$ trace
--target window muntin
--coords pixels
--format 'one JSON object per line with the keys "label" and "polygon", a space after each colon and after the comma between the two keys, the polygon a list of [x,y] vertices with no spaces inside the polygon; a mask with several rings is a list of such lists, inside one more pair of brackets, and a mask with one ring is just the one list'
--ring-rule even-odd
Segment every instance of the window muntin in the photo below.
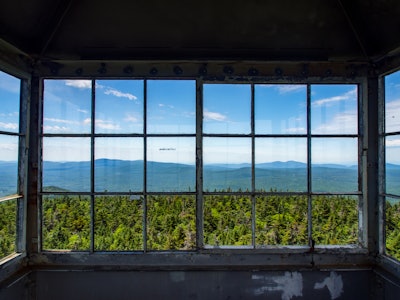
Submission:
{"label": "window muntin", "polygon": [[312,184],[312,191],[317,192],[334,192],[350,193],[359,191],[358,180],[358,142],[356,138],[336,138],[313,138],[311,142]]}
{"label": "window muntin", "polygon": [[143,80],[96,80],[95,97],[96,97],[95,110],[96,112],[95,133],[143,133],[143,91],[144,87]]}
{"label": "window muntin", "polygon": [[[312,92],[315,85],[309,84],[284,86],[292,95],[280,94],[281,85],[267,87],[262,84],[201,84],[202,92],[197,93],[195,81],[181,80],[133,80],[139,87],[143,83],[143,118],[137,118],[137,126],[142,121],[143,132],[115,127],[115,131],[97,132],[96,123],[100,120],[114,120],[108,113],[107,105],[112,105],[113,101],[105,100],[101,109],[95,109],[94,118],[89,120],[92,130],[88,133],[45,132],[43,139],[43,159],[63,156],[56,153],[70,148],[69,142],[83,139],[84,143],[76,143],[81,149],[70,154],[82,153],[80,161],[87,161],[89,168],[84,171],[89,181],[76,190],[56,190],[59,194],[73,197],[72,191],[87,196],[94,213],[89,222],[94,234],[88,251],[139,251],[192,250],[204,247],[227,247],[264,248],[270,246],[296,246],[309,244],[314,235],[321,231],[318,216],[313,213],[314,198],[329,193],[334,197],[350,197],[360,194],[358,175],[358,137],[357,85],[323,85],[323,90],[328,90],[335,102],[356,100],[354,104],[330,112],[330,104],[322,108],[328,118],[323,119],[325,128],[331,128],[323,133],[311,128],[322,118],[312,119],[313,103]],[[343,168],[352,167],[350,186],[318,188],[315,166],[318,162],[328,168],[335,164]],[[127,209],[133,212],[121,217],[121,221],[102,223],[96,215],[107,215],[112,208],[113,196],[123,202],[134,201]],[[91,107],[97,107],[97,97],[103,97],[100,86],[111,86],[122,93],[127,90],[117,81],[90,81],[97,93],[92,93]],[[340,245],[357,243],[358,235],[356,231],[355,239],[319,238],[317,244]],[[280,176],[264,174],[261,165],[276,164],[284,182],[279,184],[273,181]],[[338,114],[355,108],[355,116],[342,127],[338,126]],[[130,176],[118,175],[123,160],[140,162],[136,167],[126,169]],[[275,101],[289,102],[293,108],[282,113],[274,105]],[[119,163],[101,170],[100,160],[114,160]],[[176,211],[171,214],[160,214],[160,208],[167,204]],[[121,242],[120,236],[135,236],[132,243]],[[58,139],[64,140],[56,150],[48,148]],[[119,225],[124,221],[133,223],[134,231]],[[225,210],[236,223],[225,224]],[[131,183],[122,188],[115,185],[125,179]],[[358,213],[358,197],[351,213]],[[131,86],[129,80],[121,80],[124,85]],[[100,177],[110,177],[115,176],[100,183]],[[274,97],[262,94],[272,90]],[[172,96],[166,96],[164,103],[160,99],[169,92]],[[117,229],[121,232],[118,238],[113,234]],[[325,170],[319,176],[327,176],[329,170]],[[292,221],[296,223],[292,230],[288,224]],[[43,190],[45,196],[55,192]],[[159,226],[163,224],[171,224],[167,229]],[[45,177],[47,162],[43,161]],[[107,96],[117,97],[114,91]],[[272,208],[269,212],[263,211],[266,207]],[[97,113],[106,114],[99,119]],[[138,226],[140,218],[143,226]],[[355,91],[356,96],[349,100]]]}
{"label": "window muntin", "polygon": [[147,133],[152,134],[186,134],[190,133],[194,134],[196,130],[195,119],[196,121],[196,85],[194,80],[148,80],[147,83]]}
{"label": "window muntin", "polygon": [[280,84],[267,84],[265,85],[259,84],[255,86],[255,102],[254,106],[255,122],[255,134],[307,134],[307,120],[306,116],[307,104],[307,85]]}
{"label": "window muntin", "polygon": [[21,249],[17,249],[18,233],[17,225],[20,221],[19,208],[22,204],[21,195],[22,191],[20,189],[21,185],[19,173],[19,163],[22,153],[19,153],[19,146],[24,136],[21,132],[24,129],[20,128],[20,109],[21,101],[20,97],[21,91],[21,80],[4,72],[0,71],[0,179],[0,261],[7,256],[20,250]]}
{"label": "window muntin", "polygon": [[345,85],[335,84],[333,89],[331,85],[311,85],[311,134],[357,134],[358,130],[358,102],[357,100],[358,94],[356,85]]}
{"label": "window muntin", "polygon": [[42,249],[50,249],[67,250],[84,251],[90,249],[90,197],[83,195],[52,195],[47,194],[42,199]]}
{"label": "window muntin", "polygon": [[271,191],[282,192],[307,192],[307,139],[302,137],[294,138],[285,138],[279,137],[261,138],[255,138],[255,187],[257,191],[262,191],[267,192]]}
{"label": "window muntin", "polygon": [[251,138],[223,137],[205,137],[203,140],[203,178],[204,182],[203,189],[205,191],[242,191],[251,190]]}
{"label": "window muntin", "polygon": [[203,84],[203,132],[211,134],[249,134],[251,130],[250,126],[251,106],[251,86],[248,84]]}
{"label": "window muntin", "polygon": [[147,190],[153,192],[186,192],[195,190],[196,177],[195,158],[195,139],[191,137],[149,137],[147,140]]}
{"label": "window muntin", "polygon": [[90,142],[90,138],[84,137],[43,137],[43,143],[42,190],[46,192],[62,191],[83,192],[89,192],[91,187]]}
{"label": "window muntin", "polygon": [[127,191],[138,192],[143,191],[143,167],[144,169],[143,161],[144,149],[143,138],[127,137],[99,137],[95,139],[95,159],[94,163],[95,175],[95,192],[129,192]]}
{"label": "window muntin", "polygon": [[400,70],[384,77],[385,86],[384,111],[384,130],[382,138],[384,146],[385,160],[384,170],[385,182],[383,200],[383,205],[385,213],[384,220],[384,226],[385,253],[395,259],[400,260],[400,197],[400,121]]}
{"label": "window muntin", "polygon": [[44,98],[43,121],[43,133],[90,133],[91,129],[91,80],[46,80],[44,83]]}

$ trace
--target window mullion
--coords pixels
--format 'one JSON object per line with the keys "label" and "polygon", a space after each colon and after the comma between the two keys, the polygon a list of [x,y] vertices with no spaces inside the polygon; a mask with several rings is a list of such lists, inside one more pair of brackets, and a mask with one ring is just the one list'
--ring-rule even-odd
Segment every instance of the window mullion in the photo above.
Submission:
{"label": "window mullion", "polygon": [[196,81],[196,248],[200,249],[204,247],[204,228],[203,209],[204,207],[203,190],[203,134],[202,130],[203,126],[203,83],[199,78]]}

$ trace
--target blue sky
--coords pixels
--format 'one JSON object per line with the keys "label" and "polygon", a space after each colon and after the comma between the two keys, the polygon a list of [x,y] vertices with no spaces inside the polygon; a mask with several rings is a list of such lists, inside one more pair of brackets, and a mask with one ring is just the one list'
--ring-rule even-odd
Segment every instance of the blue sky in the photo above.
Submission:
{"label": "blue sky", "polygon": [[[147,133],[158,134],[194,134],[196,125],[196,88],[194,80],[149,80],[147,86]],[[119,133],[144,133],[144,93],[142,80],[98,80],[96,83],[95,132],[108,134]],[[305,134],[307,129],[306,110],[306,85],[288,85],[256,84],[255,89],[255,134]],[[91,80],[46,80],[44,90],[44,117],[43,132],[48,133],[91,133]],[[251,86],[247,84],[205,84],[203,91],[203,132],[210,134],[247,134],[251,132]],[[311,129],[313,134],[357,134],[357,91],[355,85],[312,85],[311,94]],[[256,138],[255,147],[256,163],[292,160],[306,162],[307,144],[305,138],[265,138]],[[223,138],[209,137],[204,139],[204,163],[251,163],[251,140],[247,138]],[[195,160],[195,137],[166,138],[154,137],[148,139],[147,159],[152,160],[193,164]],[[335,163],[352,164],[357,162],[357,141],[353,139],[312,139],[312,163]],[[51,138],[44,138],[44,159],[56,161],[90,160],[90,138]],[[143,141],[139,138],[124,138],[109,137],[96,139],[95,157],[132,160],[143,159]],[[0,125],[2,131],[18,131],[18,101],[19,81],[0,72],[0,98],[2,102]],[[9,141],[7,137],[2,136],[0,146],[1,160],[15,160],[16,141]],[[400,103],[399,88],[396,93],[392,93],[390,102],[397,114],[396,101]]]}

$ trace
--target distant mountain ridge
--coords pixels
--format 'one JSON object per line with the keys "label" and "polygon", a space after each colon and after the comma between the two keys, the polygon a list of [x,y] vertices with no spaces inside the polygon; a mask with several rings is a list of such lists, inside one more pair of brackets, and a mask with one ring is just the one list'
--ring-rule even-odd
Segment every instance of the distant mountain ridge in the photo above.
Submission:
{"label": "distant mountain ridge", "polygon": [[[144,190],[145,177],[143,179],[144,162],[140,160],[133,160],[99,159],[94,161],[95,169],[95,192],[140,192]],[[269,190],[302,192],[307,191],[307,164],[296,161],[276,161],[274,162],[255,164],[255,184],[256,190]],[[89,192],[91,188],[90,180],[91,176],[91,161],[71,162],[60,162],[44,161],[43,166],[43,189],[48,192],[55,191],[80,191]],[[196,191],[196,170],[195,165],[157,162],[151,161],[146,164],[147,175],[146,182],[147,191],[161,192],[166,191]],[[233,190],[251,190],[251,176],[252,172],[250,164],[205,164],[203,172],[203,184],[204,190],[213,191],[225,190],[229,188]],[[313,191],[335,192],[354,192],[358,190],[358,171],[355,165],[349,166],[334,164],[317,164],[312,166],[312,185]],[[16,181],[17,163],[0,161],[0,195],[14,194],[16,190]],[[388,185],[388,189],[393,193],[400,189],[397,183],[400,176],[400,165],[388,164],[386,181]]]}

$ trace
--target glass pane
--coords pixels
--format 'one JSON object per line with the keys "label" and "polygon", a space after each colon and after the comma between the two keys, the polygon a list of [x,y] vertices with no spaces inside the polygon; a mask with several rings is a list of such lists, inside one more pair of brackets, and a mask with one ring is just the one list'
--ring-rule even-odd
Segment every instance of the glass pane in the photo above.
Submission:
{"label": "glass pane", "polygon": [[49,195],[44,197],[42,201],[42,248],[46,250],[73,250],[77,251],[82,250],[88,250],[90,246],[90,198],[85,196],[74,196],[70,195],[58,196]]}
{"label": "glass pane", "polygon": [[20,96],[20,90],[21,80],[5,73],[0,71],[0,127],[0,131],[13,132],[19,132],[19,118]]}
{"label": "glass pane", "polygon": [[204,138],[203,143],[203,155],[204,173],[203,171],[204,187],[204,191],[240,191],[251,190],[251,138]]}
{"label": "glass pane", "polygon": [[43,137],[43,170],[42,181],[43,191],[47,192],[56,191],[90,191],[90,169],[91,165],[90,160],[90,138],[61,138]]}
{"label": "glass pane", "polygon": [[234,195],[213,195],[213,196],[204,196],[204,241],[205,245],[216,246],[251,246],[252,243],[251,218],[252,205],[250,197]]}
{"label": "glass pane", "polygon": [[400,73],[399,71],[385,77],[385,131],[388,133],[393,132],[400,131]]}
{"label": "glass pane", "polygon": [[44,80],[44,87],[43,122],[43,133],[89,133],[91,130],[91,90],[92,82],[89,80]]}
{"label": "glass pane", "polygon": [[386,193],[400,195],[400,135],[396,135],[394,136],[390,136],[386,137],[385,142],[386,166]]}
{"label": "glass pane", "polygon": [[139,196],[125,196],[116,195],[112,196],[108,196],[96,197],[95,202],[95,223],[94,227],[95,233],[95,250],[102,251],[114,251],[143,250],[143,199]]}
{"label": "glass pane", "polygon": [[358,244],[358,197],[352,196],[330,196],[323,195],[312,197],[312,222],[313,230],[312,235],[313,239],[317,245],[335,245]]}
{"label": "glass pane", "polygon": [[148,138],[147,143],[147,191],[167,191],[171,192],[182,191],[195,191],[196,176],[195,159],[195,139],[190,137],[170,137],[166,138]]}
{"label": "glass pane", "polygon": [[147,246],[148,250],[194,250],[196,246],[196,205],[195,196],[183,195],[164,195],[148,197],[147,202]]}
{"label": "glass pane", "polygon": [[312,134],[357,134],[358,129],[357,104],[357,85],[349,85],[332,84],[328,85],[311,85],[311,130]]}
{"label": "glass pane", "polygon": [[307,89],[306,85],[274,84],[268,84],[264,85],[255,85],[255,107],[254,111],[255,117],[255,134],[305,134],[307,131]]}
{"label": "glass pane", "polygon": [[143,80],[98,80],[96,83],[96,108],[95,131],[98,133],[143,133]]}
{"label": "glass pane", "polygon": [[353,192],[358,191],[358,154],[357,138],[314,138],[312,141],[312,192]]}
{"label": "glass pane", "polygon": [[307,197],[292,195],[294,196],[267,196],[257,197],[256,202],[256,246],[281,245],[308,245],[308,229],[307,212],[308,210]]}
{"label": "glass pane", "polygon": [[143,191],[143,175],[144,171],[143,164],[143,138],[95,138],[95,190],[99,192],[110,191],[108,192],[137,191]]}
{"label": "glass pane", "polygon": [[12,253],[16,252],[17,224],[17,206],[18,200],[7,200],[9,201],[0,202],[0,260],[8,255],[12,254]]}
{"label": "glass pane", "polygon": [[248,84],[205,84],[203,87],[203,129],[204,133],[245,134],[250,133],[251,129],[251,86]]}
{"label": "glass pane", "polygon": [[386,253],[400,261],[400,199],[390,198],[386,198],[386,224],[385,222],[386,228]]}
{"label": "glass pane", "polygon": [[178,134],[189,133],[195,133],[196,129],[196,82],[193,80],[149,80],[147,83],[147,133],[174,133]]}
{"label": "glass pane", "polygon": [[17,193],[18,191],[18,143],[19,137],[15,136],[0,135],[0,197]]}
{"label": "glass pane", "polygon": [[261,191],[277,191],[281,192],[292,191],[307,191],[307,140],[304,138],[255,138],[255,178],[256,190]]}

